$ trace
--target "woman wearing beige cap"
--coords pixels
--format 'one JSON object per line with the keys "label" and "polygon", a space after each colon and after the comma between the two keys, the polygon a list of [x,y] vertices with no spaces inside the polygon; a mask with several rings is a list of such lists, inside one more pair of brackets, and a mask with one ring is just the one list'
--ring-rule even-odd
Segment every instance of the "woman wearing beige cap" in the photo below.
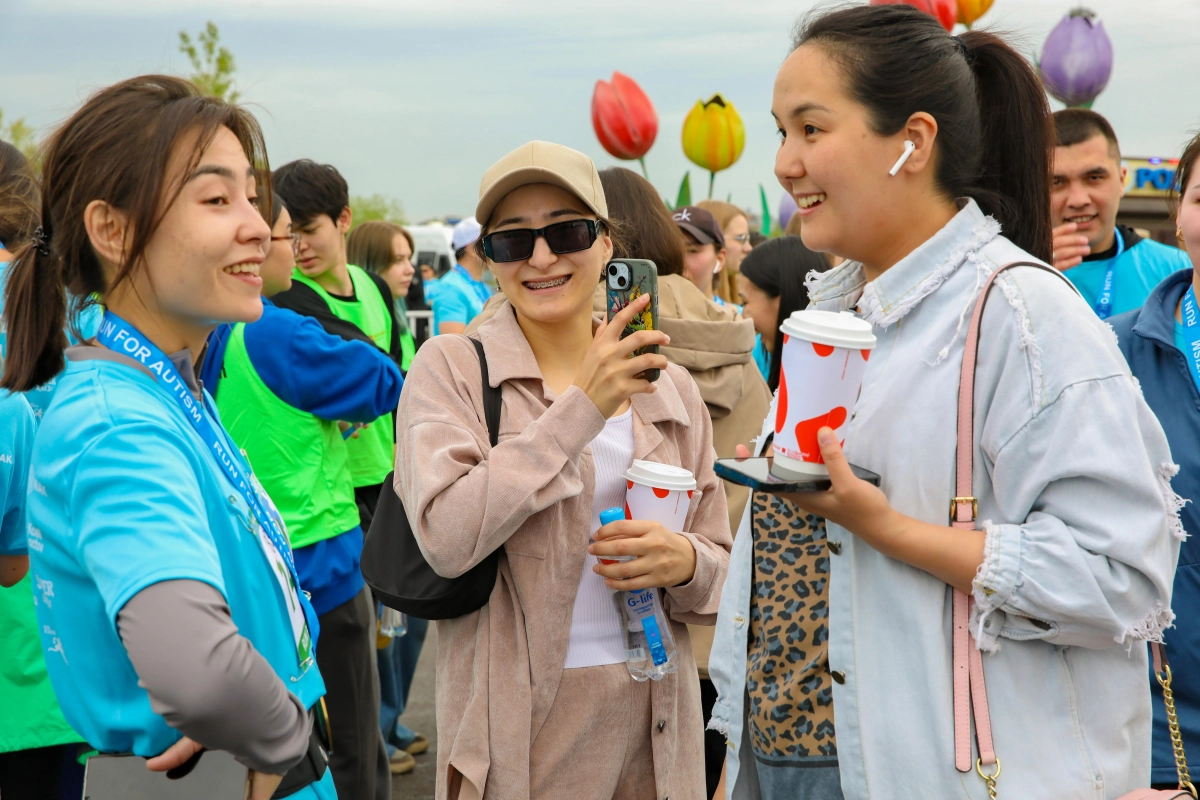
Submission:
{"label": "woman wearing beige cap", "polygon": [[[586,156],[559,145],[533,141],[502,158],[484,175],[476,215],[483,227],[479,247],[507,299],[497,315],[479,328],[491,385],[502,387],[503,404],[498,445],[488,448],[476,348],[463,336],[435,337],[414,360],[396,418],[405,435],[398,443],[395,484],[429,563],[443,575],[460,575],[499,548],[503,554],[489,603],[476,613],[438,624],[439,798],[701,798],[704,794],[701,706],[687,623],[713,624],[731,544],[723,489],[712,468],[712,430],[703,401],[688,372],[657,355],[628,356],[638,347],[670,341],[662,332],[644,331],[620,340],[623,323],[644,305],[637,300],[609,325],[592,317],[592,296],[614,246],[604,193],[596,168]],[[679,669],[660,681],[634,682],[625,664],[623,627],[609,591],[659,587],[680,655]],[[636,520],[612,522],[597,535],[599,512],[624,502],[625,472],[635,458],[689,469],[697,480],[683,532]],[[632,561],[600,565],[595,556],[637,555]],[[662,370],[655,384],[636,377],[646,369]]]}

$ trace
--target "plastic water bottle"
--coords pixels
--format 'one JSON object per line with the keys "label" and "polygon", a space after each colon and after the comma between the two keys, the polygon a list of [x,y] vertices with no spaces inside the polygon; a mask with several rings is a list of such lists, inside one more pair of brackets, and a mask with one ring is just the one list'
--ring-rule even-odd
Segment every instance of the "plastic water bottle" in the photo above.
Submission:
{"label": "plastic water bottle", "polygon": [[[660,680],[664,675],[677,671],[679,658],[670,625],[665,615],[658,589],[650,588],[636,591],[620,591],[614,593],[625,632],[627,667],[635,681]],[[614,507],[601,512],[599,516],[602,526],[625,518],[624,508]],[[637,556],[620,556],[602,559],[604,564],[631,560]]]}
{"label": "plastic water bottle", "polygon": [[405,614],[389,607],[384,607],[379,619],[380,623],[380,635],[391,638],[398,638],[404,636],[407,631],[407,618]]}
{"label": "plastic water bottle", "polygon": [[665,616],[658,588],[648,588],[640,590],[624,591],[617,593],[624,613],[627,664],[630,674],[636,681],[657,680],[677,670],[679,659],[669,621]]}

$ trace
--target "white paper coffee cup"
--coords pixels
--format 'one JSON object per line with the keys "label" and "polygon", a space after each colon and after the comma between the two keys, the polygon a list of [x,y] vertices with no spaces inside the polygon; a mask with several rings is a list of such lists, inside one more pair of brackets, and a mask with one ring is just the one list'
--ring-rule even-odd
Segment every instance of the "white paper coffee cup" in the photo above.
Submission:
{"label": "white paper coffee cup", "polygon": [[657,522],[672,532],[682,532],[692,497],[697,484],[691,472],[683,468],[649,461],[635,460],[627,472],[626,518]]}
{"label": "white paper coffee cup", "polygon": [[801,310],[794,313],[780,325],[783,343],[775,428],[772,449],[775,464],[787,470],[804,475],[823,477],[828,475],[817,440],[817,431],[822,427],[830,427],[840,440],[844,440],[844,429],[858,396],[870,354],[876,343],[871,324],[849,312],[831,312],[816,310]]}

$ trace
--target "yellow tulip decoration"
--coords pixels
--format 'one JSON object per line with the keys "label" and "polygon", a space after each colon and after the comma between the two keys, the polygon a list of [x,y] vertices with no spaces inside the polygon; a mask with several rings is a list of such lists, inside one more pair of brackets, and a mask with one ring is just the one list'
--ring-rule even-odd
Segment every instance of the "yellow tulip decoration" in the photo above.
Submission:
{"label": "yellow tulip decoration", "polygon": [[984,15],[990,8],[995,0],[957,0],[958,13],[957,21],[970,29],[974,22]]}
{"label": "yellow tulip decoration", "polygon": [[698,101],[685,118],[682,130],[682,145],[686,157],[695,164],[710,171],[709,195],[711,199],[716,172],[726,169],[736,162],[742,153],[745,145],[745,129],[741,118],[733,104],[727,101],[719,94],[715,94],[707,101]]}

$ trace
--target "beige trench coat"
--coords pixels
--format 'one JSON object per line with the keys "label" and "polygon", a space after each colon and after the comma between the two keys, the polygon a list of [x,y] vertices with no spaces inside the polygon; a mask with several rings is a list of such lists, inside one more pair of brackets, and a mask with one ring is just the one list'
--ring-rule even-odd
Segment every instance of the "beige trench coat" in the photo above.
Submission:
{"label": "beige trench coat", "polygon": [[[504,548],[496,583],[487,606],[468,616],[438,623],[437,699],[439,799],[527,800],[531,770],[554,766],[529,763],[530,744],[539,734],[555,699],[565,660],[574,601],[591,531],[594,472],[589,443],[605,426],[604,416],[577,386],[556,397],[546,384],[508,303],[477,331],[488,358],[490,382],[504,389],[499,444],[490,451],[483,417],[479,367],[474,348],[463,336],[434,337],[422,347],[412,365],[398,409],[395,485],[426,558],[441,575],[460,575],[500,546]],[[635,457],[683,466],[695,473],[698,483],[684,533],[696,549],[696,571],[690,583],[665,590],[664,599],[682,659],[677,672],[652,685],[654,773],[659,797],[689,798],[703,785],[702,722],[696,670],[686,623],[713,625],[732,543],[722,482],[713,474],[712,424],[695,384],[683,368],[671,364],[659,379],[656,393],[633,397]]]}

